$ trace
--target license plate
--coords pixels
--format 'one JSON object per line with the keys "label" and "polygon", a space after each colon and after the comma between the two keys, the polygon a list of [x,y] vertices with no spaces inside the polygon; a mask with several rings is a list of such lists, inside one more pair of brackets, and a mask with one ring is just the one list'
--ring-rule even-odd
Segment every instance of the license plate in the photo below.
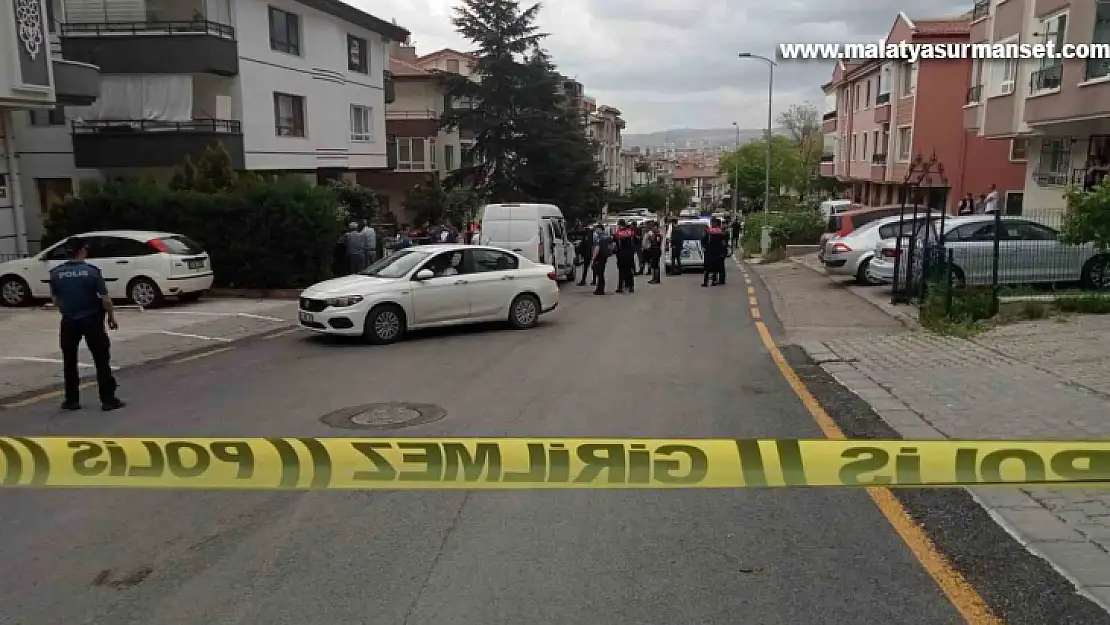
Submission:
{"label": "license plate", "polygon": [[200,269],[204,267],[204,260],[188,260],[187,263],[188,268],[193,270]]}
{"label": "license plate", "polygon": [[304,312],[299,312],[299,318],[300,322],[305,323],[314,323],[314,318],[313,314]]}

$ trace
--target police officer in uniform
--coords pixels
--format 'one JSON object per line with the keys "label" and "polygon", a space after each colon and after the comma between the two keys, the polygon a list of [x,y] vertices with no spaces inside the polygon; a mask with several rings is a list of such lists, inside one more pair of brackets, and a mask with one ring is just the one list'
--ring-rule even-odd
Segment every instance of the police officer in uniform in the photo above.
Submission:
{"label": "police officer in uniform", "polygon": [[672,219],[671,224],[670,245],[672,274],[681,274],[681,267],[682,253],[685,243],[685,239],[683,233],[679,228],[677,219]]}
{"label": "police officer in uniform", "polygon": [[634,293],[634,279],[637,248],[635,230],[621,219],[618,223],[618,230],[616,236],[616,249],[618,273],[618,285],[615,293],[622,293],[627,286],[629,294]]}
{"label": "police officer in uniform", "polygon": [[596,287],[594,295],[605,295],[605,273],[607,260],[609,256],[611,242],[602,224],[596,225],[593,237],[593,246],[590,263]]}
{"label": "police officer in uniform", "polygon": [[725,261],[728,251],[728,235],[722,227],[720,219],[713,218],[703,237],[702,241],[705,257],[704,264],[703,287],[708,287],[712,278],[712,286],[724,285],[726,280]]}
{"label": "police officer in uniform", "polygon": [[108,296],[105,282],[98,268],[85,262],[88,252],[88,242],[78,237],[72,237],[65,244],[68,260],[50,271],[50,288],[54,303],[61,314],[60,345],[62,351],[65,397],[62,408],[66,410],[80,410],[78,359],[78,348],[83,338],[92,355],[96,371],[98,388],[102,410],[109,411],[122,408],[125,404],[116,397],[117,384],[110,367],[110,341],[105,326],[113,330],[118,329],[111,300]]}

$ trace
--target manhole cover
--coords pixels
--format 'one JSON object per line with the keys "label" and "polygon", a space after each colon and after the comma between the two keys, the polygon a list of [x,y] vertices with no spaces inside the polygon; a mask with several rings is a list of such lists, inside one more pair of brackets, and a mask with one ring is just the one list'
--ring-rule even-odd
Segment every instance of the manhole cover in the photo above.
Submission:
{"label": "manhole cover", "polygon": [[447,413],[443,408],[430,404],[402,402],[368,404],[341,409],[324,415],[320,421],[334,428],[360,430],[391,430],[422,425],[443,419]]}

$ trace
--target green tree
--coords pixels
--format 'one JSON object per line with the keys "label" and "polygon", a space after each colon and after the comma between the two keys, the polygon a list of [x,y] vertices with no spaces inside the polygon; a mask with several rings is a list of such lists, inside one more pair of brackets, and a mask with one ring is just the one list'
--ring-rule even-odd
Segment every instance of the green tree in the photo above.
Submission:
{"label": "green tree", "polygon": [[376,195],[372,190],[352,182],[340,179],[329,182],[329,188],[336,198],[340,205],[346,209],[349,219],[373,221],[377,215],[378,203]]}
{"label": "green tree", "polygon": [[[721,160],[719,166],[719,171],[728,178],[731,188],[739,191],[740,197],[748,200],[751,204],[762,205],[765,188],[767,151],[767,144],[765,140],[745,143]],[[792,187],[797,178],[800,160],[798,151],[791,138],[775,135],[771,141],[771,194],[784,187]]]}
{"label": "green tree", "polygon": [[430,182],[413,188],[406,195],[405,206],[414,216],[418,224],[426,221],[436,225],[446,218],[458,228],[473,220],[480,198],[474,190],[465,186],[445,184],[437,178]]}
{"label": "green tree", "polygon": [[627,203],[633,208],[647,208],[658,214],[663,213],[667,207],[670,190],[662,183],[654,182],[656,183],[637,185],[631,188],[626,196]]}
{"label": "green tree", "polygon": [[807,197],[814,188],[819,172],[820,158],[824,148],[824,136],[820,130],[820,115],[818,107],[808,104],[793,105],[779,115],[778,122],[798,152],[797,165],[793,178],[789,185],[803,197]]}
{"label": "green tree", "polygon": [[222,144],[217,142],[206,147],[194,165],[191,158],[187,156],[182,166],[171,180],[169,187],[174,190],[192,190],[204,193],[213,193],[230,189],[237,184],[238,178],[233,166],[230,154]]}
{"label": "green tree", "polygon": [[1073,186],[1066,190],[1067,209],[1062,230],[1062,239],[1068,243],[1077,245],[1091,243],[1102,252],[1110,251],[1110,178],[1106,178],[1100,184],[1089,191],[1085,191]]}
{"label": "green tree", "polygon": [[672,184],[668,190],[668,205],[671,212],[676,213],[688,207],[693,199],[693,190],[684,185]]}

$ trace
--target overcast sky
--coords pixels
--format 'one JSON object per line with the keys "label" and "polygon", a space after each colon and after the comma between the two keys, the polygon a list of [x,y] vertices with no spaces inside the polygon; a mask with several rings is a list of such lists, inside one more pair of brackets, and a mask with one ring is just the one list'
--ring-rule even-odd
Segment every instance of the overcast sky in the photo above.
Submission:
{"label": "overcast sky", "polygon": [[[642,133],[681,127],[696,128],[728,127],[736,120],[746,129],[766,126],[767,66],[757,61],[736,58],[741,50],[774,58],[779,43],[873,41],[887,34],[895,19],[899,3],[870,0],[838,0],[828,3],[815,0],[555,0],[543,4],[538,25],[551,35],[545,42],[561,72],[582,81],[588,94],[623,111],[628,133]],[[455,0],[346,0],[383,19],[393,19],[411,31],[420,55],[446,47],[465,50],[471,47],[455,33],[450,21]],[[774,114],[792,104],[808,101],[822,107],[820,85],[830,77],[832,66],[826,61],[785,61],[775,69]],[[969,11],[972,0],[918,0],[910,18],[945,17]]]}

